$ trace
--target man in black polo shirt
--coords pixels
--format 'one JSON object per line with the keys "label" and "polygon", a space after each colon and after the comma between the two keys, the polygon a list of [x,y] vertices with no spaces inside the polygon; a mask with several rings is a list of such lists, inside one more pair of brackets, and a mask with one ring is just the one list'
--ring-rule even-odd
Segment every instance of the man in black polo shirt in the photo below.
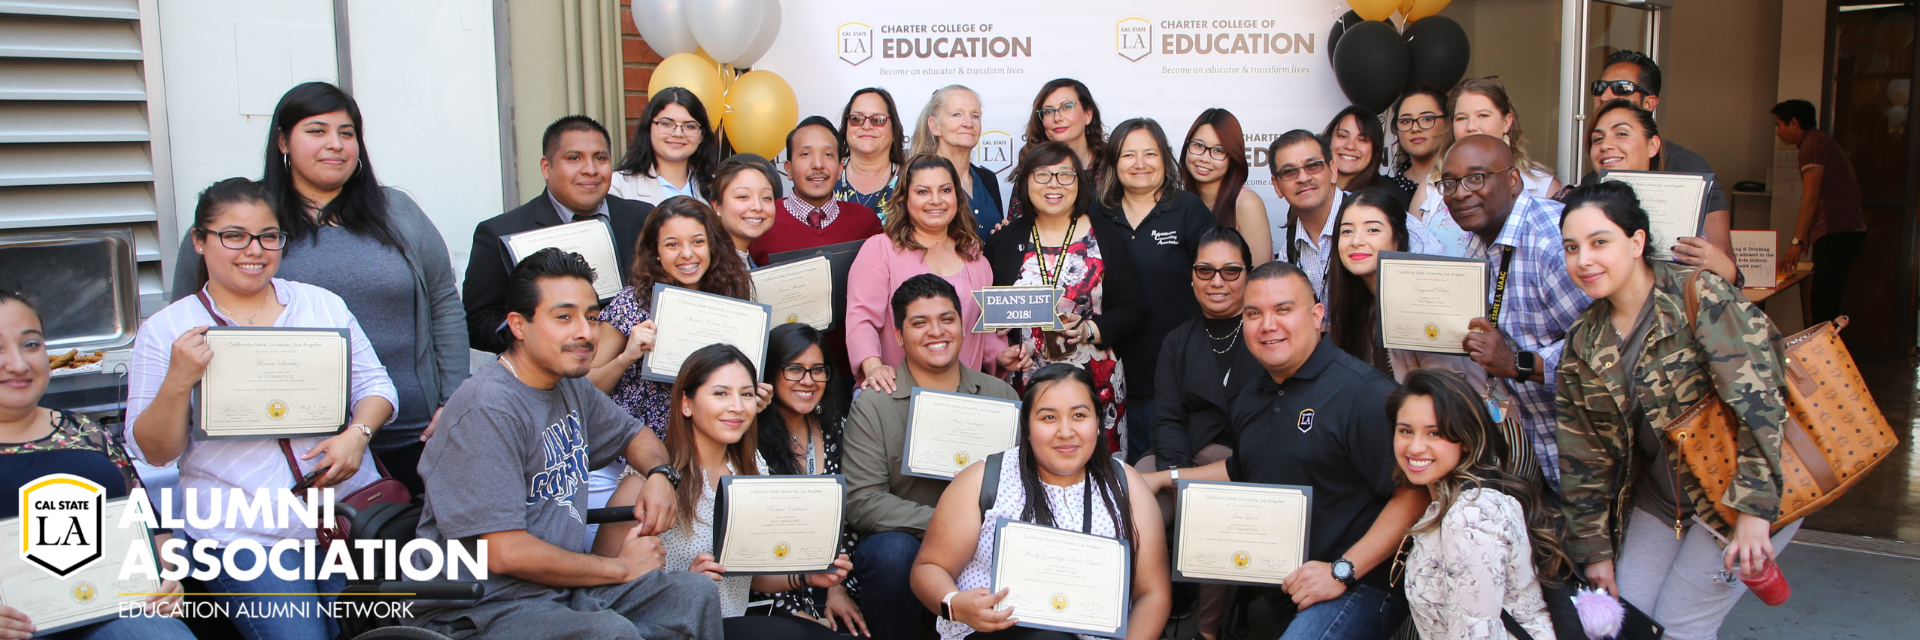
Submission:
{"label": "man in black polo shirt", "polygon": [[1248,275],[1242,320],[1248,346],[1269,376],[1249,384],[1233,402],[1229,412],[1236,440],[1234,457],[1206,466],[1147,474],[1146,481],[1157,492],[1180,478],[1309,486],[1313,489],[1307,562],[1287,577],[1282,588],[1291,600],[1269,591],[1269,602],[1277,613],[1298,610],[1280,640],[1313,639],[1369,640],[1389,637],[1407,616],[1407,605],[1389,584],[1390,562],[1407,530],[1416,522],[1429,500],[1423,491],[1397,484],[1393,476],[1392,424],[1383,407],[1396,384],[1364,362],[1349,356],[1317,333],[1325,308],[1316,302],[1307,274],[1291,264],[1276,260],[1257,268]]}

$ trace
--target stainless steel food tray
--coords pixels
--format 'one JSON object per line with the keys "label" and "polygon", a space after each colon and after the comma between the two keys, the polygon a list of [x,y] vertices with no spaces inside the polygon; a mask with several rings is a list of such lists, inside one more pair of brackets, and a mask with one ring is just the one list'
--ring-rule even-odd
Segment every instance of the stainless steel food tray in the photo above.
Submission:
{"label": "stainless steel food tray", "polygon": [[0,234],[0,288],[21,292],[33,301],[41,318],[50,353],[62,353],[70,349],[91,350],[120,348],[133,342],[139,319],[134,243],[131,233],[125,230],[89,230],[83,231]]}

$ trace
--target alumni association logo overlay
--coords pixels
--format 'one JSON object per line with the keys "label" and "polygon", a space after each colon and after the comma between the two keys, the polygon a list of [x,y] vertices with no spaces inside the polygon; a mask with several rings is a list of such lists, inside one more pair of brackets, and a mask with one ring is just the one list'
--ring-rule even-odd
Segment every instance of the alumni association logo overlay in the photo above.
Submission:
{"label": "alumni association logo overlay", "polygon": [[[66,474],[51,474],[19,488],[21,535],[20,557],[61,580],[103,558],[101,539],[105,488],[83,477]],[[76,586],[76,598],[81,593]]]}

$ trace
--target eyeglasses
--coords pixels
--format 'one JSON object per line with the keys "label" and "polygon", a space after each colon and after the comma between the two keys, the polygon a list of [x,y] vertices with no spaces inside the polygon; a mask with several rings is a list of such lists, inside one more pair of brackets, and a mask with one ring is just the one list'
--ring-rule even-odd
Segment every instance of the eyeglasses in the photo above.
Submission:
{"label": "eyeglasses", "polygon": [[1611,81],[1601,80],[1594,80],[1590,86],[1590,94],[1597,97],[1603,95],[1609,88],[1616,96],[1629,96],[1639,93],[1649,93],[1645,88],[1630,80],[1615,80]]}
{"label": "eyeglasses", "polygon": [[1069,171],[1063,171],[1057,172],[1042,170],[1036,170],[1030,174],[1033,181],[1039,184],[1049,184],[1056,180],[1060,186],[1069,186],[1073,185],[1077,178],[1077,174]]}
{"label": "eyeglasses", "polygon": [[668,119],[663,118],[653,121],[653,126],[660,129],[664,129],[669,135],[676,133],[686,136],[694,136],[700,134],[704,128],[696,121],[690,121],[683,123],[677,123]]}
{"label": "eyeglasses", "polygon": [[870,124],[874,127],[885,127],[889,121],[889,116],[882,114],[868,115],[855,113],[848,115],[846,119],[849,127],[864,127]]}
{"label": "eyeglasses", "polygon": [[1510,168],[1500,169],[1485,173],[1472,173],[1457,179],[1442,179],[1434,182],[1443,195],[1452,195],[1459,189],[1463,187],[1469,192],[1477,191],[1484,187],[1488,179],[1492,176],[1511,170]]}
{"label": "eyeglasses", "polygon": [[816,382],[826,382],[832,378],[832,370],[825,364],[816,365],[811,368],[796,364],[788,364],[781,367],[782,376],[786,381],[799,382],[810,375]]}
{"label": "eyeglasses", "polygon": [[1246,266],[1238,264],[1230,264],[1224,267],[1217,268],[1207,264],[1196,264],[1191,267],[1193,275],[1200,281],[1212,281],[1217,274],[1223,277],[1226,282],[1238,281],[1247,270]]}
{"label": "eyeglasses", "polygon": [[1425,115],[1416,117],[1410,116],[1404,116],[1395,120],[1395,126],[1398,131],[1407,132],[1418,130],[1427,130],[1433,128],[1443,117],[1436,115]]}
{"label": "eyeglasses", "polygon": [[1225,161],[1228,157],[1228,152],[1224,147],[1212,146],[1208,146],[1197,140],[1190,143],[1188,146],[1189,153],[1199,155],[1203,155],[1217,161]]}
{"label": "eyeglasses", "polygon": [[1035,111],[1039,118],[1043,120],[1050,118],[1056,114],[1070,116],[1078,108],[1080,103],[1078,101],[1071,100],[1060,103],[1058,107],[1044,107]]}
{"label": "eyeglasses", "polygon": [[1282,180],[1291,181],[1299,178],[1303,171],[1309,175],[1319,175],[1327,168],[1327,163],[1324,159],[1314,158],[1299,166],[1277,169],[1274,174]]}
{"label": "eyeglasses", "polygon": [[268,251],[277,251],[283,249],[290,237],[287,233],[280,231],[272,231],[260,234],[251,234],[238,230],[229,230],[217,232],[207,229],[198,229],[203,237],[209,234],[218,236],[221,245],[227,249],[239,251],[247,249],[253,242],[258,241],[262,249]]}

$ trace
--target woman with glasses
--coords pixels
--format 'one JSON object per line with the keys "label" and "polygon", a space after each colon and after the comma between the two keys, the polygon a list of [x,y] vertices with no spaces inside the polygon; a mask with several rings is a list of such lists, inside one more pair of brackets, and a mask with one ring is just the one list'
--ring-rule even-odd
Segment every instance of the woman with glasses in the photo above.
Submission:
{"label": "woman with glasses", "polygon": [[1453,141],[1452,130],[1445,115],[1446,95],[1434,88],[1423,85],[1401,96],[1393,109],[1395,130],[1398,141],[1395,164],[1400,178],[1414,185],[1406,211],[1411,221],[1427,228],[1442,248],[1436,254],[1454,257],[1464,257],[1471,234],[1460,228],[1447,210],[1442,196],[1432,184],[1439,178],[1441,159]]}
{"label": "woman with glasses", "polygon": [[1264,200],[1245,186],[1249,173],[1242,128],[1236,117],[1225,109],[1211,108],[1204,111],[1191,126],[1182,147],[1180,165],[1180,180],[1185,189],[1210,205],[1216,224],[1239,230],[1255,256],[1272,256],[1271,226]]}
{"label": "woman with glasses", "polygon": [[1381,168],[1384,164],[1386,144],[1379,117],[1365,107],[1351,105],[1337,114],[1328,124],[1322,135],[1331,148],[1333,157],[1329,159],[1336,170],[1336,184],[1341,190],[1354,193],[1380,185],[1390,186],[1403,200],[1409,200],[1416,185],[1405,177],[1382,175]]}
{"label": "woman with glasses", "polygon": [[945,159],[955,168],[968,168],[966,179],[957,186],[961,199],[968,207],[975,226],[975,235],[985,238],[1003,221],[1005,208],[994,171],[971,163],[971,154],[982,132],[981,102],[974,91],[962,85],[949,85],[935,91],[922,111],[912,139],[911,156],[934,155]]}
{"label": "woman with glasses", "polygon": [[669,87],[652,96],[640,116],[641,126],[637,128],[625,155],[617,166],[609,191],[611,195],[657,205],[669,197],[685,196],[705,202],[704,185],[711,178],[719,157],[717,136],[713,132],[707,110],[696,95],[684,88]]}
{"label": "woman with glasses", "polygon": [[1126,452],[1123,433],[1127,379],[1113,346],[1130,340],[1145,321],[1145,312],[1122,231],[1109,220],[1085,214],[1093,192],[1081,177],[1085,170],[1070,144],[1051,141],[1028,147],[1013,175],[1016,201],[1027,203],[1022,212],[987,242],[985,254],[995,273],[994,285],[1060,288],[1064,293],[1055,310],[1064,330],[1016,330],[1011,336],[1021,350],[1021,361],[1008,371],[1009,383],[1017,389],[1024,388],[1034,369],[1048,363],[1068,363],[1087,368],[1093,375],[1096,393],[1102,398],[1101,433],[1111,451]]}
{"label": "woman with glasses", "polygon": [[1085,184],[1100,185],[1098,171],[1105,163],[1106,145],[1105,132],[1099,109],[1086,85],[1075,79],[1061,78],[1046,83],[1035,97],[1023,140],[1026,145],[1036,145],[1049,141],[1065,143],[1070,147],[1082,166],[1088,168],[1089,175],[1083,177]]}
{"label": "woman with glasses", "polygon": [[834,192],[834,199],[858,203],[878,213],[884,225],[888,202],[896,187],[899,172],[906,159],[903,143],[904,129],[893,97],[884,88],[868,87],[855,92],[844,110],[840,129],[844,134],[842,156],[846,158],[843,172]]}
{"label": "woman with glasses", "polygon": [[[396,414],[399,396],[360,324],[340,297],[319,287],[275,277],[288,241],[267,189],[242,177],[216,182],[199,196],[191,236],[200,265],[181,267],[196,272],[195,293],[164,308],[142,324],[132,351],[126,416],[128,453],[155,467],[178,462],[181,489],[206,497],[212,492],[288,491],[310,476],[312,486],[345,496],[380,479],[369,445]],[[210,363],[219,356],[211,350],[206,335],[210,325],[346,330],[350,352],[348,398],[351,409],[349,425],[336,436],[303,438],[199,440],[190,437],[191,396]],[[275,568],[248,580],[225,574],[203,581],[218,603],[259,609],[326,606],[345,585],[342,577],[288,580]],[[282,541],[315,541],[315,529],[292,522],[285,528],[239,522],[233,527],[200,527],[190,515],[183,530],[190,539],[212,541],[236,567],[256,567],[273,560],[296,572],[299,564],[258,551]],[[236,616],[232,622],[248,640],[326,640],[338,635],[338,624],[324,616]]]}
{"label": "woman with glasses", "polygon": [[1504,87],[1494,76],[1468,79],[1455,86],[1450,93],[1448,102],[1453,136],[1457,139],[1476,134],[1487,135],[1499,138],[1511,147],[1521,174],[1524,192],[1540,198],[1551,198],[1563,189],[1563,185],[1549,168],[1531,159],[1526,148],[1526,141],[1514,106]]}

